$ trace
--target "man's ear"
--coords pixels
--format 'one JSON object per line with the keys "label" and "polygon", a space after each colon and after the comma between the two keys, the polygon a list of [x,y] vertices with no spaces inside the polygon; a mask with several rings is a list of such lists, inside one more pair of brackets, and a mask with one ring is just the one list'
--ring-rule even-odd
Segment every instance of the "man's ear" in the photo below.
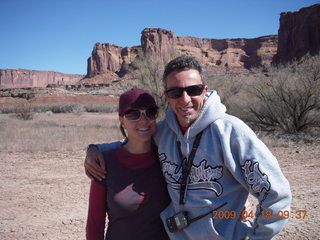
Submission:
{"label": "man's ear", "polygon": [[205,85],[204,92],[205,93],[209,90],[207,85]]}
{"label": "man's ear", "polygon": [[168,96],[166,91],[163,92],[166,99],[168,100]]}

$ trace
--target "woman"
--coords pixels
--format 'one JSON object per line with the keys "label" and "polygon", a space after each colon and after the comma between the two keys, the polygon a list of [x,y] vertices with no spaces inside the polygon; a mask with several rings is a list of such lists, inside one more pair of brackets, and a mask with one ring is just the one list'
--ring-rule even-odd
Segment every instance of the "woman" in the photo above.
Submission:
{"label": "woman", "polygon": [[[120,95],[119,104],[119,114],[120,128],[126,139],[122,145],[114,150],[107,151],[103,153],[104,159],[109,159],[106,162],[106,169],[108,173],[106,179],[100,182],[91,181],[89,204],[89,208],[86,231],[87,240],[95,240],[106,239],[111,240],[135,239],[144,240],[142,239],[164,240],[169,239],[166,233],[160,218],[160,212],[166,208],[170,201],[160,167],[156,148],[152,143],[152,136],[156,129],[156,120],[158,109],[154,99],[147,91],[138,88],[134,88]],[[108,224],[105,239],[104,237],[105,222],[106,212],[108,215]]]}

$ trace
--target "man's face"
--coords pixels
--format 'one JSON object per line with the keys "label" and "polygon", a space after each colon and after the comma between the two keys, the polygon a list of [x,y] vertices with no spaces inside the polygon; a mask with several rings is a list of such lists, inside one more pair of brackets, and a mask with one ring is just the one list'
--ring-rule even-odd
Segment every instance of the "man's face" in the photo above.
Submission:
{"label": "man's face", "polygon": [[[208,88],[206,85],[204,89],[200,95],[196,96],[189,96],[185,90],[180,97],[176,98],[170,98],[167,93],[165,94],[168,101],[171,107],[175,113],[179,122],[180,126],[184,127],[188,127],[195,121],[199,114],[203,106],[204,102],[205,93],[207,92]],[[190,70],[180,71],[175,71],[169,74],[167,77],[166,85],[167,83],[167,89],[175,87],[182,87],[184,88],[189,86],[203,84],[199,71],[191,68]]]}

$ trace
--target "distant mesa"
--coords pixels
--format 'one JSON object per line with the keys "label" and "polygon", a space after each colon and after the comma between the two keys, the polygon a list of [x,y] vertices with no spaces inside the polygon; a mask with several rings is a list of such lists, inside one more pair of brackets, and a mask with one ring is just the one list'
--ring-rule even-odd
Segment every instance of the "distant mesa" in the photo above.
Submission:
{"label": "distant mesa", "polygon": [[84,76],[79,74],[66,74],[58,72],[50,71],[39,71],[23,69],[0,69],[0,88],[25,88],[42,87],[46,87],[51,84],[60,85],[73,85],[78,83]]}
{"label": "distant mesa", "polygon": [[115,82],[124,81],[131,77],[129,73],[128,69],[140,53],[152,52],[159,58],[165,58],[169,51],[175,51],[177,55],[189,55],[194,56],[201,61],[206,68],[208,75],[230,73],[249,73],[252,68],[268,66],[272,64],[285,63],[295,59],[300,58],[307,54],[313,55],[319,53],[320,45],[320,3],[309,7],[303,8],[296,12],[291,12],[281,13],[280,18],[280,27],[277,35],[272,35],[249,39],[244,38],[230,39],[209,39],[190,37],[185,37],[175,36],[172,31],[158,28],[147,28],[142,31],[141,36],[141,45],[130,47],[122,47],[107,43],[96,43],[93,48],[91,55],[88,59],[87,72],[85,76],[81,75],[57,73],[58,72],[35,71],[20,69],[4,69],[0,70],[0,88],[41,87],[45,87],[50,84],[63,85],[90,84],[111,84]]}

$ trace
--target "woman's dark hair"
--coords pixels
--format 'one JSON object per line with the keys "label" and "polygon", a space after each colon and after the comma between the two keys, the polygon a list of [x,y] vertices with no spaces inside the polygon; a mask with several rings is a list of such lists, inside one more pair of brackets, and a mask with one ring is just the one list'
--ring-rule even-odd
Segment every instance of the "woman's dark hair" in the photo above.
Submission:
{"label": "woman's dark hair", "polygon": [[124,144],[128,142],[128,138],[122,125],[119,126],[121,127],[119,127],[122,134],[125,139],[123,143]]}

